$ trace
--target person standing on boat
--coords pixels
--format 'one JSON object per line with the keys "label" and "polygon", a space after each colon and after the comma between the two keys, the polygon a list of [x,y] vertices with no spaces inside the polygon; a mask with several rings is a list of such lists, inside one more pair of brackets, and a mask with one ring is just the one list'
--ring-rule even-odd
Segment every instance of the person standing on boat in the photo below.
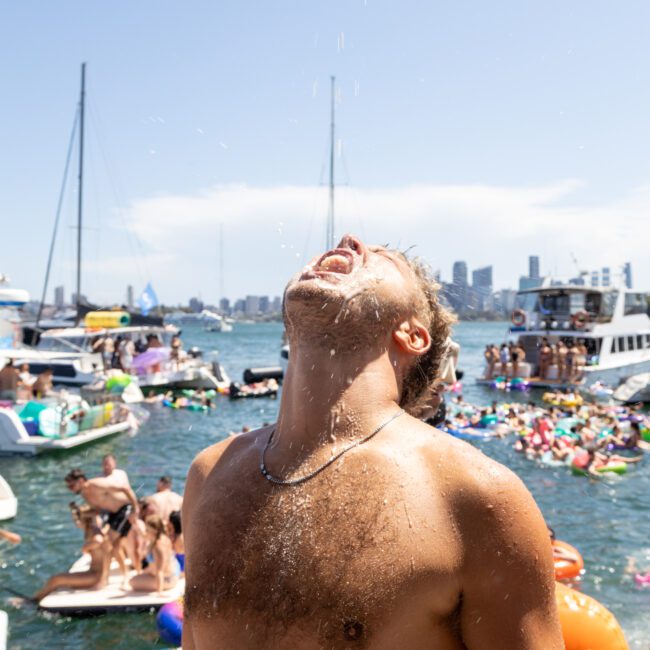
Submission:
{"label": "person standing on boat", "polygon": [[113,454],[109,453],[102,458],[102,470],[103,476],[116,486],[131,489],[129,479],[126,471],[118,468],[116,459]]}
{"label": "person standing on boat", "polygon": [[539,352],[539,375],[540,379],[547,379],[549,368],[552,362],[553,353],[547,338],[543,336]]}
{"label": "person standing on boat", "polygon": [[43,372],[38,375],[32,387],[33,395],[35,398],[40,399],[51,394],[53,390],[53,370],[50,368],[46,368]]}
{"label": "person standing on boat", "polygon": [[156,511],[166,525],[169,520],[171,512],[182,510],[183,497],[179,494],[172,491],[172,477],[165,475],[158,480],[156,487],[156,493],[146,498],[148,502],[154,506]]}
{"label": "person standing on boat", "polygon": [[502,342],[499,353],[499,357],[501,364],[501,373],[504,377],[508,378],[508,364],[510,360],[510,351],[508,345]]}
{"label": "person standing on boat", "polygon": [[19,382],[19,373],[13,363],[13,359],[9,358],[0,372],[0,400],[15,402],[17,395],[17,389]]}
{"label": "person standing on boat", "polygon": [[513,473],[471,446],[418,420],[446,353],[452,317],[438,302],[437,287],[422,264],[381,246],[369,246],[347,234],[335,248],[318,257],[290,280],[284,293],[283,314],[291,351],[276,425],[228,438],[198,454],[187,477],[182,517],[186,556],[186,586],[182,645],[185,650],[255,647],[276,648],[395,648],[558,650],[564,647],[555,605],[553,564],[546,525],[530,493]]}
{"label": "person standing on boat", "polygon": [[567,380],[566,371],[567,367],[566,364],[567,352],[567,348],[564,342],[560,339],[556,346],[556,360],[558,371],[558,379],[561,383]]}

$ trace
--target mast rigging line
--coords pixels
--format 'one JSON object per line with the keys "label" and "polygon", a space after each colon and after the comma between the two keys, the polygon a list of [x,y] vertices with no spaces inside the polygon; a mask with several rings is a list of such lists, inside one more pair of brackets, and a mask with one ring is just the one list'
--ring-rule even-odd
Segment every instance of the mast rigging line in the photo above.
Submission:
{"label": "mast rigging line", "polygon": [[60,219],[67,180],[77,127],[79,120],[79,107],[77,107],[70,136],[64,171],[57,207],[52,237],[50,245],[44,283],[42,295],[36,320],[36,327],[38,327],[42,314],[46,298],[56,238]]}

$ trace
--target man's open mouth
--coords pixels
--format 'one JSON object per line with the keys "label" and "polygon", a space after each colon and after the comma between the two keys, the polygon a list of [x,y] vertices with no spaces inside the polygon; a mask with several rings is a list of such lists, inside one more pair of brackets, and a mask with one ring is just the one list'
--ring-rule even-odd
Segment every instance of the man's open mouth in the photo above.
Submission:
{"label": "man's open mouth", "polygon": [[323,255],[312,269],[317,272],[344,274],[350,274],[354,267],[354,260],[352,254],[341,250],[333,250]]}

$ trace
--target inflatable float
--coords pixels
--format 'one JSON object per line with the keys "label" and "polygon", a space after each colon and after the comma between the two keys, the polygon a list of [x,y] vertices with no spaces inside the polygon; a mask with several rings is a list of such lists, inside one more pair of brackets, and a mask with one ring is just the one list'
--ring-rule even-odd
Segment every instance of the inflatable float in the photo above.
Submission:
{"label": "inflatable float", "polygon": [[123,311],[94,311],[86,314],[84,321],[86,328],[93,329],[128,327],[131,321],[130,313]]}
{"label": "inflatable float", "polygon": [[556,580],[569,580],[578,577],[584,568],[584,561],[577,549],[565,542],[558,540],[554,540],[552,545],[554,550],[554,567]]}
{"label": "inflatable float", "polygon": [[560,583],[556,583],[555,597],[566,650],[628,650],[628,646],[621,628],[613,614],[597,601],[589,596],[583,594]]}
{"label": "inflatable float", "polygon": [[[177,601],[184,592],[185,584],[185,578],[180,578],[174,587],[161,596],[156,593],[131,591],[122,589],[122,578],[117,563],[114,559],[111,565],[107,586],[100,589],[58,589],[41,600],[39,604],[40,609],[48,612],[62,614],[69,616],[86,616],[99,615],[116,612],[135,611],[148,611],[159,608],[172,601]],[[75,572],[85,571],[89,568],[90,555],[84,555],[73,564],[70,571]]]}
{"label": "inflatable float", "polygon": [[182,629],[184,613],[182,598],[178,600],[168,603],[162,606],[156,617],[156,625],[160,638],[165,642],[176,646],[180,646],[182,641]]}

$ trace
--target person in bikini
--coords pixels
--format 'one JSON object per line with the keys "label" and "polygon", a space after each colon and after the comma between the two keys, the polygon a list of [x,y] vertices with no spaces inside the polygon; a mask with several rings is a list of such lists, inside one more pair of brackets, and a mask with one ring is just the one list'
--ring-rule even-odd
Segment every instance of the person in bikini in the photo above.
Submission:
{"label": "person in bikini", "polygon": [[317,258],[290,280],[284,295],[283,314],[291,351],[276,425],[225,439],[200,453],[191,465],[186,484],[182,516],[185,540],[186,580],[183,638],[184,650],[255,647],[276,648],[397,648],[552,650],[564,648],[555,603],[552,559],[546,526],[533,498],[514,474],[469,445],[418,420],[422,405],[429,402],[429,384],[438,377],[453,319],[438,302],[437,289],[423,265],[394,250],[368,245],[347,234],[336,248]]}
{"label": "person in bikini", "polygon": [[38,603],[49,594],[59,588],[78,589],[99,589],[107,584],[111,553],[111,543],[103,534],[101,528],[101,521],[96,510],[86,505],[80,506],[73,502],[70,505],[74,523],[84,531],[84,542],[81,551],[90,555],[90,564],[88,569],[84,571],[61,573],[50,577],[44,586],[30,599]]}

